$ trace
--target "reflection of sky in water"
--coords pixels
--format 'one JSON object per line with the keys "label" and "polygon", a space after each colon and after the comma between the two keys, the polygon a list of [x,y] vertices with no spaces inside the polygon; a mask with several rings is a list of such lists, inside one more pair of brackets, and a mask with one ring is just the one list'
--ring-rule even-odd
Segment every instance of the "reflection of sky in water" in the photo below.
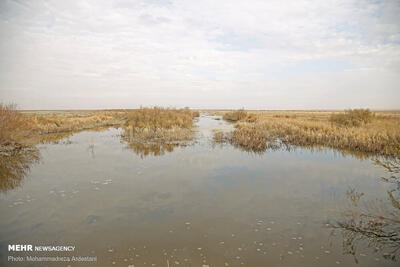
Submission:
{"label": "reflection of sky in water", "polygon": [[[341,237],[330,237],[330,230],[323,226],[337,201],[341,201],[349,187],[354,187],[371,199],[379,198],[386,199],[387,185],[378,180],[385,172],[368,160],[361,161],[350,156],[343,157],[332,151],[314,152],[304,149],[297,149],[293,151],[268,151],[262,155],[243,152],[228,145],[213,148],[209,141],[212,135],[213,128],[230,127],[227,123],[203,116],[199,121],[198,143],[192,146],[174,148],[172,152],[157,156],[140,157],[119,139],[120,130],[112,129],[101,132],[85,132],[69,137],[70,143],[39,145],[42,159],[41,164],[33,165],[22,186],[5,194],[0,194],[0,246],[2,250],[10,242],[74,244],[80,254],[95,252],[105,267],[116,260],[116,265],[126,266],[124,259],[138,267],[153,261],[159,266],[166,266],[165,254],[174,255],[170,262],[189,260],[196,266],[205,262],[211,266],[224,266],[226,261],[232,266],[259,266],[266,263],[275,266],[337,266],[336,260],[346,266],[354,265],[353,257],[342,255]],[[372,253],[365,252],[367,256],[360,260],[363,266],[380,266]],[[141,252],[129,253],[129,247],[134,247]],[[260,242],[264,244],[257,250]]]}

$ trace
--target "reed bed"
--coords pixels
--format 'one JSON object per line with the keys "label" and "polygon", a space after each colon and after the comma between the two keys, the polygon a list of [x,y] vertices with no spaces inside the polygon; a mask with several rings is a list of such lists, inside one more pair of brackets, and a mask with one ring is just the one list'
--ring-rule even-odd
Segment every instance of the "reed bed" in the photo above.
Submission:
{"label": "reed bed", "polygon": [[262,114],[251,114],[235,124],[235,129],[228,139],[232,144],[257,151],[278,145],[311,146],[321,146],[358,152],[365,152],[388,156],[400,157],[400,119],[396,116],[386,116],[382,115],[378,116],[371,115],[366,122],[353,124],[339,123],[331,120],[331,114],[326,114],[322,119],[312,115],[308,116],[288,116],[283,113],[282,116],[266,116]]}
{"label": "reed bed", "polygon": [[119,126],[123,124],[125,120],[126,112],[98,111],[93,112],[82,112],[64,113],[60,113],[40,114],[28,115],[28,118],[34,123],[34,127],[39,130],[41,134],[59,133],[79,131],[84,130],[102,127]]}
{"label": "reed bed", "polygon": [[193,136],[193,132],[194,118],[199,115],[199,114],[187,109],[171,109],[155,107],[156,108],[142,108],[138,110],[133,110],[128,112],[123,135],[124,138],[130,141],[146,143],[183,143],[192,140]]}

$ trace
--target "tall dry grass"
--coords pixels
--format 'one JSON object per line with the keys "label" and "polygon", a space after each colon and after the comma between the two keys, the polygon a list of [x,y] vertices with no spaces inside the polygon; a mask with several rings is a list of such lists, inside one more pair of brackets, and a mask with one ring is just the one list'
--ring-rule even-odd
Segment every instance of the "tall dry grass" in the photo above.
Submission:
{"label": "tall dry grass", "polygon": [[236,110],[224,113],[223,115],[223,119],[229,121],[233,121],[235,122],[243,119],[247,117],[247,112],[243,109],[238,109],[240,110]]}
{"label": "tall dry grass", "polygon": [[330,117],[330,121],[339,125],[348,126],[358,126],[369,123],[372,121],[375,115],[368,109],[350,109],[344,111],[346,112],[337,114],[332,114]]}
{"label": "tall dry grass", "polygon": [[352,151],[373,153],[388,156],[400,157],[400,119],[396,117],[383,116],[379,117],[371,116],[372,118],[365,122],[353,126],[343,127],[343,124],[332,123],[330,114],[322,118],[318,118],[312,115],[308,116],[266,116],[262,114],[252,114],[252,121],[244,120],[238,122],[230,138],[232,144],[251,149],[260,150],[279,144],[301,146],[321,146]]}
{"label": "tall dry grass", "polygon": [[151,142],[155,143],[164,142],[173,143],[192,140],[193,132],[192,130],[194,121],[193,119],[197,114],[188,109],[172,109],[156,107],[154,108],[142,108],[138,110],[133,110],[128,112],[123,136],[131,141],[142,142]]}
{"label": "tall dry grass", "polygon": [[17,109],[16,105],[11,104],[9,105],[5,105],[0,103],[0,147],[9,146],[23,146],[32,144],[34,139],[36,139],[38,133],[33,124],[31,120],[25,118]]}
{"label": "tall dry grass", "polygon": [[126,112],[99,111],[89,112],[78,112],[58,112],[42,114],[33,114],[28,116],[33,123],[35,128],[39,130],[41,134],[58,133],[78,131],[102,127],[119,126],[123,125],[125,120]]}

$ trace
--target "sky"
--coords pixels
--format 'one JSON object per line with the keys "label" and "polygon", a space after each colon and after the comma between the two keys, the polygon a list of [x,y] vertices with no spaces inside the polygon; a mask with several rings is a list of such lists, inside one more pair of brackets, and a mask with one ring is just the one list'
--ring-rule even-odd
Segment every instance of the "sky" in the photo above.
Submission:
{"label": "sky", "polygon": [[184,107],[217,109],[228,108],[267,109],[344,109],[349,108],[400,109],[400,0],[292,0],[114,0],[59,1],[47,0],[0,0],[0,102],[17,104],[21,109],[81,109],[136,108],[142,106]]}

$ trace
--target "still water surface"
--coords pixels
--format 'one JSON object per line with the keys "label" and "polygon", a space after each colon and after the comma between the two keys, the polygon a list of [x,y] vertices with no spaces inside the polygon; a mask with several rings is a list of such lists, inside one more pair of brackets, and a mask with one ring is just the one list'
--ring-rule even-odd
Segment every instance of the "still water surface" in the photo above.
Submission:
{"label": "still water surface", "polygon": [[[60,245],[76,245],[75,253],[33,253],[37,256],[59,255],[66,256],[98,256],[97,266],[240,266],[398,266],[396,261],[386,259],[366,241],[356,243],[352,253],[347,253],[345,232],[340,229],[333,230],[330,223],[339,219],[337,210],[344,205],[346,194],[351,188],[364,193],[363,199],[387,201],[390,185],[379,178],[386,175],[385,170],[368,159],[362,160],[349,155],[345,156],[332,150],[312,151],[305,149],[267,151],[262,154],[247,153],[229,145],[213,145],[211,141],[213,129],[231,130],[231,125],[215,117],[202,114],[198,122],[197,142],[185,147],[171,146],[155,147],[130,145],[120,140],[120,129],[110,129],[98,132],[82,132],[53,143],[39,145],[37,153],[3,163],[0,197],[0,266],[31,266],[27,264],[7,264],[7,244]],[[47,266],[81,266],[77,264],[48,263]],[[13,161],[20,162],[12,166],[14,173],[4,166]],[[12,255],[30,255],[21,252]]]}

